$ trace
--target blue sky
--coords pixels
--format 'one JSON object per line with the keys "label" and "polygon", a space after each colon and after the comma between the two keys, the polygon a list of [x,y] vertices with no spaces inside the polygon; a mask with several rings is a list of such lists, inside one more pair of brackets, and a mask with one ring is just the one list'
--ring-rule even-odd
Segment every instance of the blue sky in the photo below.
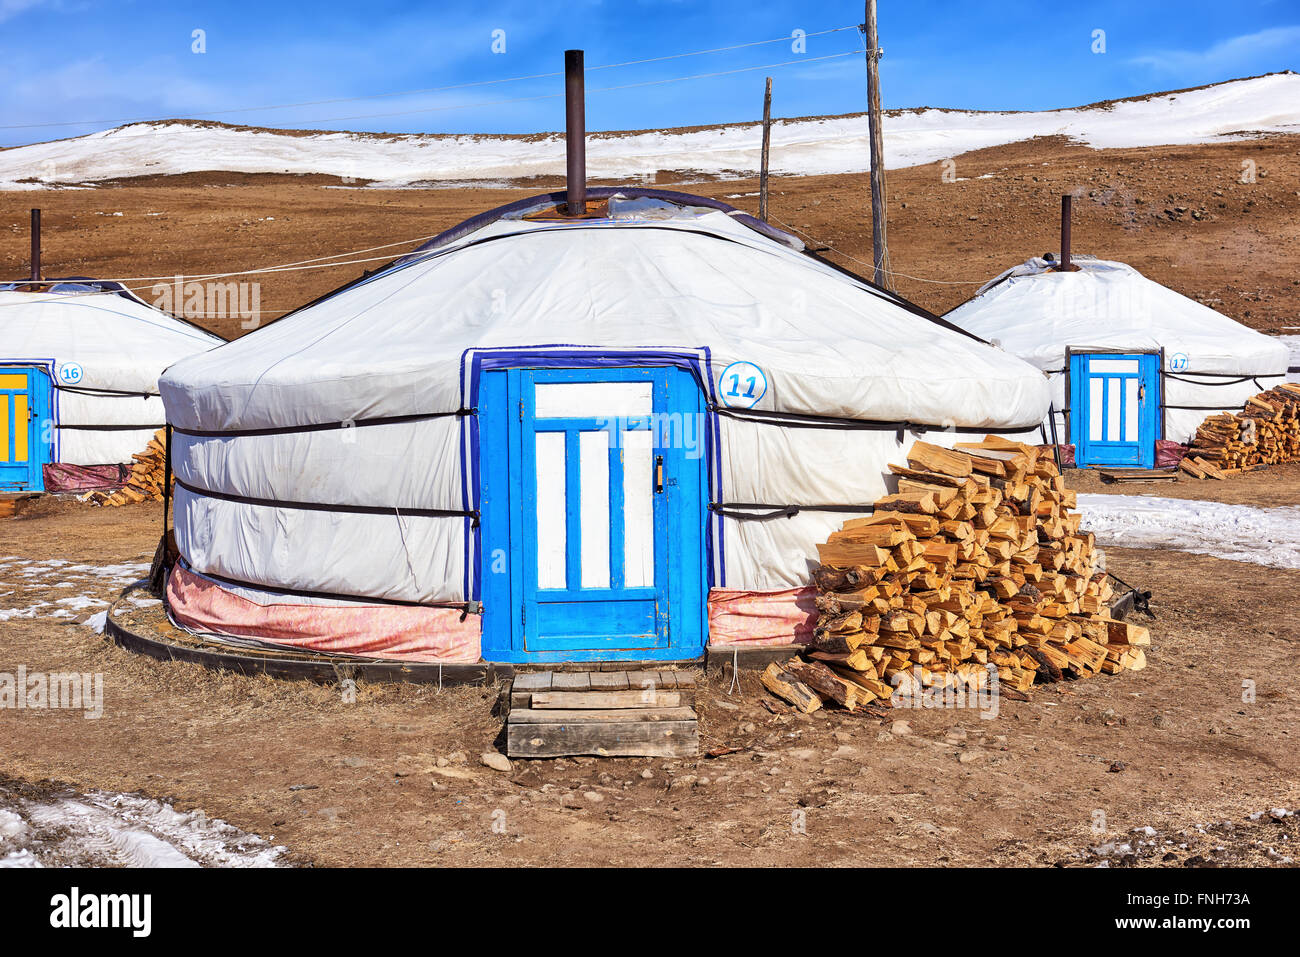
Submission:
{"label": "blue sky", "polygon": [[[445,2],[160,2],[156,0],[0,0],[0,146],[77,135],[133,118],[202,117],[252,125],[410,132],[534,132],[563,126],[562,83],[558,77],[435,89],[559,71],[565,48],[584,47],[589,67],[784,38],[738,50],[593,71],[587,76],[589,129],[636,129],[739,121],[759,116],[764,75],[774,76],[774,113],[779,116],[845,113],[865,108],[862,46],[854,29],[808,37],[801,51],[789,39],[796,29],[811,34],[861,22],[862,2],[780,0],[449,0]],[[983,109],[1037,109],[1066,106],[1300,67],[1300,0],[1013,3],[881,0],[882,88],[886,107],[938,106]],[[404,95],[258,111],[245,108],[392,93]],[[728,75],[614,89],[607,88],[728,70]],[[193,53],[194,31],[202,29],[206,52]],[[1105,52],[1094,52],[1098,30],[1104,31]]]}

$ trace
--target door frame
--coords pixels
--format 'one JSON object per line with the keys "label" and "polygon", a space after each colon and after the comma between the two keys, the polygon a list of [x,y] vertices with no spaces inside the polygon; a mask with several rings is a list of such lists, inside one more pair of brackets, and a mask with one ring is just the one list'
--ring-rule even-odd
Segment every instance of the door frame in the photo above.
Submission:
{"label": "door frame", "polygon": [[1074,358],[1092,355],[1156,356],[1155,381],[1153,392],[1157,403],[1154,416],[1154,432],[1149,449],[1142,449],[1143,461],[1137,467],[1150,469],[1154,466],[1156,441],[1165,438],[1165,418],[1166,414],[1164,362],[1166,349],[1102,347],[1067,346],[1065,350],[1065,394],[1068,407],[1065,411],[1067,434],[1075,449],[1076,467],[1090,467],[1082,462],[1080,452],[1082,445],[1081,438],[1084,415],[1081,404],[1083,397],[1076,387],[1082,385],[1074,380]]}
{"label": "door frame", "polygon": [[[628,355],[595,363],[549,355],[536,362],[518,353],[509,360],[474,369],[473,388],[477,435],[473,443],[479,507],[475,577],[482,603],[482,656],[485,660],[512,663],[618,660],[679,661],[700,659],[707,644],[707,599],[711,575],[708,507],[714,443],[714,424],[694,369],[679,362],[649,355],[642,361]],[[680,503],[686,513],[697,511],[696,534],[674,535],[670,522],[662,543],[667,561],[667,638],[662,647],[622,649],[526,649],[521,614],[523,609],[524,549],[520,540],[524,451],[511,438],[524,439],[510,429],[519,401],[519,372],[580,373],[582,381],[609,381],[649,370],[664,370],[677,375],[677,384],[690,380],[694,388],[692,401],[700,416],[702,452],[697,461],[683,457],[679,468],[690,471],[695,504]]]}
{"label": "door frame", "polygon": [[[12,360],[0,359],[0,375],[20,373],[28,376],[29,413],[28,430],[28,480],[20,487],[6,487],[0,484],[0,492],[44,492],[43,466],[57,460],[56,438],[48,443],[42,441],[42,422],[56,420],[57,404],[51,371],[53,360]],[[8,416],[8,408],[0,409],[0,414]],[[9,455],[7,447],[1,454]]]}

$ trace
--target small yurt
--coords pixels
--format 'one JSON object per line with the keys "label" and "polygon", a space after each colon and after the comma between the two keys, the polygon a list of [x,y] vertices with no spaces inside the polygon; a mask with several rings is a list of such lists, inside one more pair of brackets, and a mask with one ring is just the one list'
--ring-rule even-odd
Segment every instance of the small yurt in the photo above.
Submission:
{"label": "small yurt", "polygon": [[917,435],[944,444],[1037,428],[1048,408],[1048,383],[1037,369],[807,252],[798,240],[715,200],[665,191],[609,188],[538,196],[477,216],[396,263],[250,335],[170,367],[160,381],[172,434],[177,562],[166,587],[172,620],[192,630],[318,650],[425,661],[538,662],[599,659],[684,660],[700,657],[707,643],[791,640],[808,621],[816,543],[887,491],[888,464],[901,462]]}
{"label": "small yurt", "polygon": [[999,346],[1041,370],[1052,382],[1052,412],[1041,425],[1041,441],[1073,447],[1076,466],[1154,467],[1158,440],[1187,444],[1207,415],[1242,409],[1247,399],[1285,380],[1289,361],[1287,346],[1143,276],[1128,264],[1069,254],[1068,203],[1064,204],[1062,256],[1033,258],[1004,272],[944,317],[950,322]]}
{"label": "small yurt", "polygon": [[123,481],[123,468],[165,422],[157,381],[161,371],[176,360],[213,348],[223,340],[146,304],[118,283],[77,278],[0,284],[0,492],[63,491],[111,486]]}

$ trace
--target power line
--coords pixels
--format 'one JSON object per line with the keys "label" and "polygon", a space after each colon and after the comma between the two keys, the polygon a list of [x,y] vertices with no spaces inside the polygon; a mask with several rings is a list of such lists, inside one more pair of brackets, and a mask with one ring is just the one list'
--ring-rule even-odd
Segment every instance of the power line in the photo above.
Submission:
{"label": "power line", "polygon": [[[354,256],[363,253],[426,242],[440,234],[433,234],[407,240],[343,252],[327,256],[264,267],[221,273],[186,275],[182,273],[164,276],[114,277],[102,276],[90,282],[115,282],[128,292],[135,293],[151,290],[162,283],[174,283],[178,279],[185,283],[225,279],[240,276],[302,271],[379,262],[390,262],[395,254],[331,262],[343,256]],[[47,292],[49,302],[62,302],[70,299],[115,294],[118,290],[98,290],[91,292],[53,294]],[[152,285],[129,286],[128,283],[152,283]],[[68,285],[76,285],[76,280],[67,280]],[[25,303],[8,303],[10,307]],[[15,285],[24,285],[24,281],[17,281]]]}
{"label": "power line", "polygon": [[[735,69],[629,83],[612,86],[588,88],[586,92],[591,93],[607,92],[719,77],[798,64],[805,64],[859,55],[857,50],[817,57],[802,57],[790,60]],[[495,106],[519,102],[527,102],[564,97],[563,92],[526,97],[519,97],[479,103],[469,103],[382,113],[361,114],[312,120],[311,123],[344,122],[354,120],[383,118]]]}
{"label": "power line", "polygon": [[[360,249],[350,250],[330,255],[243,271],[222,273],[200,274],[181,277],[188,280],[201,280],[264,272],[293,271],[298,268],[307,268],[313,264],[334,265],[344,265],[390,259],[392,255],[334,263],[328,262],[346,256],[351,256],[429,241],[440,234],[434,234]],[[109,277],[100,277],[108,281],[123,283],[129,282],[170,281],[178,277],[174,274],[169,276]]]}
{"label": "power line", "polygon": [[[419,89],[251,107],[242,107],[192,113],[185,118],[213,117],[241,113],[251,113],[427,94],[509,83],[551,78],[562,76],[563,72],[558,71],[469,82]],[[726,46],[587,67],[587,72],[619,68],[697,56],[709,55],[791,40],[791,35]],[[76,126],[117,126],[136,123],[157,122],[179,118],[174,116],[143,117],[5,125],[0,125],[0,130],[37,129]],[[803,39],[857,29],[855,25],[837,27],[803,34]],[[354,119],[362,117],[345,117],[316,120],[310,122],[332,122],[336,119]],[[531,97],[497,102],[513,102],[544,97]],[[375,114],[375,116],[405,115],[402,113]],[[494,105],[488,104],[469,104],[469,106]],[[465,107],[447,107],[452,109]]]}
{"label": "power line", "polygon": [[[605,87],[588,88],[587,93],[607,92],[718,77],[762,70],[833,60],[858,55],[858,50],[816,57],[802,57],[778,62],[728,70],[651,80]],[[361,114],[313,119],[304,122],[308,124],[315,124],[365,119],[371,119],[478,108],[522,102],[529,102],[564,97],[562,92],[525,97],[518,97],[474,103],[468,103],[390,112]],[[156,136],[158,131],[113,135],[114,130],[102,131],[114,144],[126,139]],[[165,120],[141,120],[133,122],[168,122]],[[184,122],[188,118],[172,117],[172,121]],[[414,136],[425,136],[438,134],[403,134]],[[34,146],[45,144],[28,144]],[[84,136],[97,135],[93,133]]]}
{"label": "power line", "polygon": [[[434,237],[427,236],[408,240],[343,252],[329,256],[264,267],[220,273],[185,275],[126,277],[100,277],[104,281],[116,282],[129,292],[143,292],[163,283],[174,283],[178,278],[184,283],[225,279],[241,276],[286,273],[391,261],[392,255],[329,261],[348,256],[426,241]],[[773,215],[770,219],[780,226],[828,249],[860,265],[868,267],[872,265],[840,250],[802,230],[783,222]],[[888,270],[891,275],[933,284],[956,285],[983,285],[986,280],[970,281],[949,281],[926,279]],[[113,294],[112,290],[60,295],[47,301],[58,302],[73,298]],[[152,285],[127,286],[127,283],[151,283]],[[8,306],[17,306],[23,303],[9,303]]]}

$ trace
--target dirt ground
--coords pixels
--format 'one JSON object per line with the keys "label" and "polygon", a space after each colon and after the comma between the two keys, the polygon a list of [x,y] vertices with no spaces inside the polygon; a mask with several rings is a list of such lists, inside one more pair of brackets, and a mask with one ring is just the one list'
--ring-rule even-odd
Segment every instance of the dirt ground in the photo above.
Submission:
{"label": "dirt ground", "polygon": [[[1297,837],[1294,817],[1275,820],[1265,812],[1300,805],[1299,697],[1294,680],[1300,621],[1288,612],[1300,587],[1300,573],[1169,551],[1107,549],[1114,570],[1155,593],[1151,664],[1141,672],[1034,689],[1029,702],[1002,701],[995,719],[960,710],[902,710],[889,720],[835,713],[773,716],[753,674],[709,676],[698,697],[703,748],[741,748],[716,760],[566,759],[515,763],[510,773],[491,771],[478,760],[499,738],[498,687],[361,686],[355,703],[345,703],[337,687],[234,676],[132,656],[77,622],[104,606],[55,605],[68,594],[106,602],[150,561],[162,519],[157,506],[93,509],[45,500],[0,523],[0,613],[50,601],[37,615],[0,620],[0,670],[102,672],[105,686],[104,717],[86,720],[79,712],[0,710],[4,773],[31,785],[136,792],[208,814],[288,848],[291,862],[320,865],[1015,864],[1019,865],[1287,863]],[[1242,701],[1246,680],[1256,682],[1253,701]],[[61,620],[48,607],[75,609]],[[1285,484],[1300,494],[1295,473]]]}
{"label": "dirt ground", "polygon": [[[935,312],[947,312],[1004,269],[1059,246],[1059,195],[1076,190],[1073,250],[1128,262],[1150,277],[1264,332],[1300,325],[1300,284],[1294,251],[1300,241],[1300,135],[1221,144],[1096,151],[1055,136],[973,152],[955,158],[955,182],[945,182],[940,163],[891,171],[888,177],[890,255],[898,291]],[[558,181],[527,183],[516,189],[377,190],[344,187],[333,177],[203,173],[177,177],[141,178],[88,190],[0,192],[0,219],[10,238],[0,245],[0,276],[27,275],[29,207],[42,206],[47,276],[168,277],[254,269],[431,236],[487,209],[561,185]],[[869,189],[866,175],[773,178],[771,221],[803,233],[813,248],[829,243],[828,257],[860,273],[871,260]],[[236,278],[260,283],[262,317],[265,322],[375,268],[410,246],[359,254],[378,262]],[[743,210],[757,212],[757,180],[692,182],[663,171],[657,184],[726,200]],[[239,318],[201,317],[196,320],[229,339],[247,333]],[[147,301],[159,300],[148,278],[130,284]],[[1243,159],[1257,163],[1257,182],[1241,184]]]}
{"label": "dirt ground", "polygon": [[[105,676],[105,714],[0,709],[1,772],[29,786],[136,792],[197,809],[289,848],[292,861],[305,864],[692,864],[1285,864],[1297,838],[1294,816],[1275,821],[1266,811],[1300,806],[1299,692],[1295,680],[1300,621],[1293,613],[1300,573],[1173,551],[1106,549],[1114,571],[1154,593],[1153,645],[1145,671],[1035,689],[1029,702],[1002,701],[996,719],[961,710],[903,711],[889,720],[832,713],[772,715],[754,675],[710,675],[698,696],[703,747],[742,750],[696,761],[565,759],[516,763],[510,773],[492,772],[478,761],[499,737],[498,688],[363,685],[350,705],[334,686],[246,678],[144,659],[112,646],[85,624],[148,566],[161,529],[156,505],[99,510],[44,498],[0,523],[0,672],[77,670]],[[932,310],[945,312],[1002,269],[1056,247],[1060,193],[1077,189],[1075,249],[1129,262],[1153,278],[1266,332],[1300,324],[1294,250],[1300,235],[1300,136],[1228,144],[1098,151],[1050,138],[958,156],[956,183],[943,183],[939,165],[889,173],[891,263],[901,291]],[[2,272],[20,276],[26,265],[28,207],[44,207],[47,274],[135,277],[234,271],[432,235],[484,209],[550,187],[381,191],[339,188],[331,178],[200,175],[79,190],[0,194]],[[775,180],[773,218],[828,244],[845,265],[871,258],[866,176]],[[1271,506],[1300,503],[1300,465],[1223,482],[1101,486],[1094,474],[1072,472],[1071,485],[1084,491],[1206,498]],[[270,319],[360,274],[356,266],[261,276],[263,314]],[[749,180],[686,187],[753,210],[758,186]],[[1243,158],[1258,162],[1258,183],[1238,183]],[[227,337],[242,334],[238,319],[207,322]]]}
{"label": "dirt ground", "polygon": [[1293,506],[1300,504],[1300,463],[1289,463],[1238,475],[1222,481],[1196,479],[1183,474],[1173,481],[1105,482],[1093,469],[1077,469],[1066,471],[1067,485],[1078,492],[1120,495],[1152,496],[1185,499],[1201,499],[1233,504],[1269,507]]}

